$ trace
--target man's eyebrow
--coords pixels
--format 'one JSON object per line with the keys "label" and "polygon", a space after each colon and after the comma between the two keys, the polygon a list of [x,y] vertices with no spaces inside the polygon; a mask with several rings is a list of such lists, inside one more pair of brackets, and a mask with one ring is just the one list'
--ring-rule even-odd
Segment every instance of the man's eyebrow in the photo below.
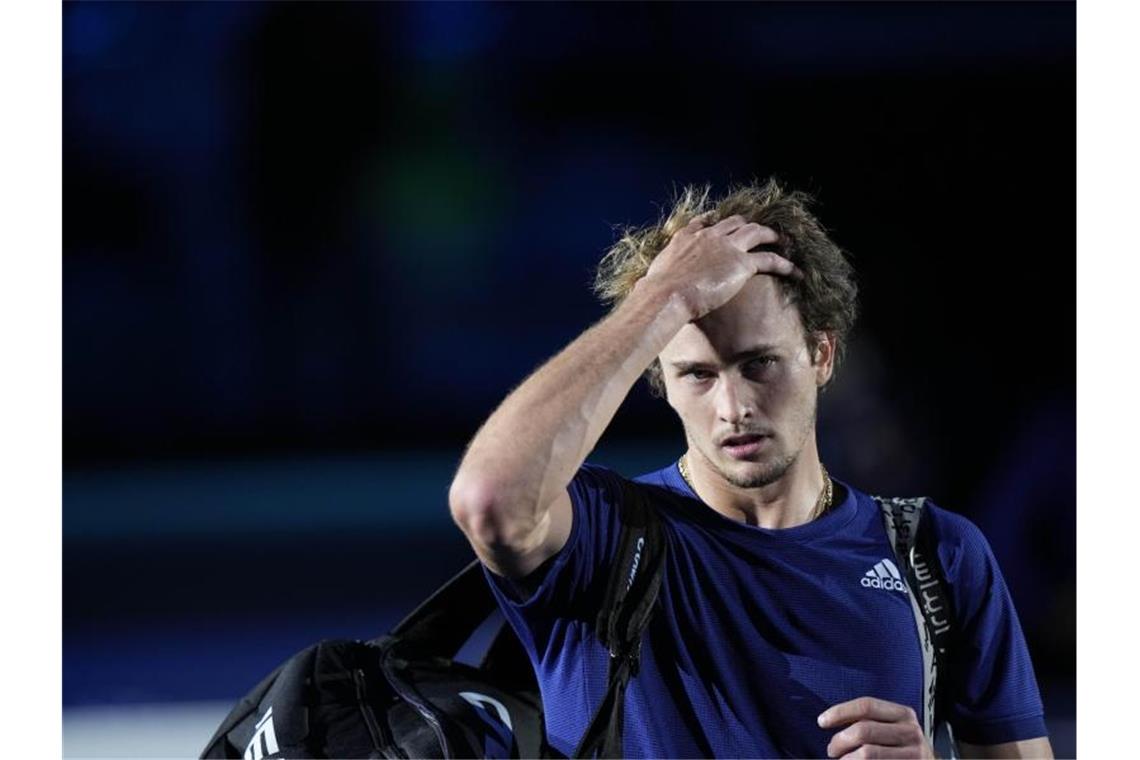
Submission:
{"label": "man's eyebrow", "polygon": [[[764,344],[755,346],[733,354],[729,359],[728,363],[733,364],[759,356],[771,353],[776,350],[775,346]],[[716,366],[716,362],[680,360],[680,361],[670,362],[670,366],[680,372],[685,372],[699,368],[710,368]]]}
{"label": "man's eyebrow", "polygon": [[705,368],[714,366],[706,362],[694,361],[679,361],[675,362],[671,362],[670,366],[680,373],[685,373],[698,368]]}
{"label": "man's eyebrow", "polygon": [[739,352],[733,355],[729,359],[730,363],[735,363],[760,356],[770,354],[777,350],[777,346],[766,344],[761,344]]}

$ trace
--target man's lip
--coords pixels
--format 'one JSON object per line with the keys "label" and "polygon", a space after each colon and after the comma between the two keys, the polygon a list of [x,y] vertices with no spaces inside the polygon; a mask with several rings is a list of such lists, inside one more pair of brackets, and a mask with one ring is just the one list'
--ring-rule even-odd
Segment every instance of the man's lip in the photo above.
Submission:
{"label": "man's lip", "polygon": [[743,434],[742,435],[732,436],[721,441],[720,446],[736,446],[743,445],[757,441],[768,436],[767,434],[761,433]]}

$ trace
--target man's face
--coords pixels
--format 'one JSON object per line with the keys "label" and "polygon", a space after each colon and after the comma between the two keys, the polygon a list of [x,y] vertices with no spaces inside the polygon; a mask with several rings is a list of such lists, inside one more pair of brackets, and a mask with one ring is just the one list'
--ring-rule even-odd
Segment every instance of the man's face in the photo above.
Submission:
{"label": "man's face", "polygon": [[787,304],[774,277],[763,275],[753,277],[731,301],[697,321],[685,325],[659,355],[668,403],[680,416],[690,448],[694,449],[711,469],[737,488],[754,488],[772,483],[782,477],[807,444],[813,443],[818,388],[831,376],[835,343],[829,335],[820,335],[814,354],[808,346],[797,307]]}

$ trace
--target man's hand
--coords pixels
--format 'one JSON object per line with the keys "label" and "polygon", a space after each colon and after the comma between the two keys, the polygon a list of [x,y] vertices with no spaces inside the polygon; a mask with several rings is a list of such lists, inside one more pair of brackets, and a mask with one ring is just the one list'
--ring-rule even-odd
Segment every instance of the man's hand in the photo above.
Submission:
{"label": "man's hand", "polygon": [[818,717],[818,724],[824,728],[844,728],[833,736],[827,748],[829,758],[900,758],[928,760],[935,757],[913,710],[904,705],[869,697],[862,697],[831,706]]}
{"label": "man's hand", "polygon": [[797,276],[802,274],[790,261],[774,253],[766,251],[750,252],[753,247],[778,242],[779,235],[770,228],[754,223],[748,223],[739,215],[728,217],[711,226],[704,226],[705,214],[697,217],[673,236],[668,244],[651,264],[641,286],[662,288],[666,292],[676,294],[684,304],[692,321],[700,318],[731,300],[750,278],[758,274]]}

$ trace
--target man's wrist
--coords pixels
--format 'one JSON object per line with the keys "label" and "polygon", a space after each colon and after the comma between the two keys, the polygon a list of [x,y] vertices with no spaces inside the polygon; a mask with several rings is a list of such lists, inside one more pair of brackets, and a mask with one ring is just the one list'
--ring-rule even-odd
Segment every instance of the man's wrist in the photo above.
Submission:
{"label": "man's wrist", "polygon": [[674,333],[694,318],[691,307],[679,292],[665,288],[653,280],[644,277],[635,283],[623,304],[639,311],[644,311],[653,315],[655,320],[671,327]]}

